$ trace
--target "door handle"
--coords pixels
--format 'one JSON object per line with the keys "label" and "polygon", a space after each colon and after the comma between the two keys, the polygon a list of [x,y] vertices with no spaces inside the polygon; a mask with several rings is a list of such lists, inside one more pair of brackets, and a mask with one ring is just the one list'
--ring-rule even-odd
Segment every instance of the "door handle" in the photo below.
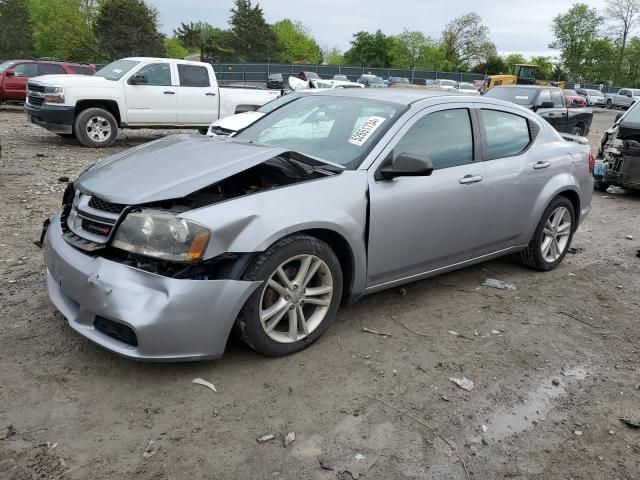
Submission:
{"label": "door handle", "polygon": [[176,93],[173,91],[164,91],[163,93],[167,95],[173,95]]}
{"label": "door handle", "polygon": [[462,178],[459,181],[460,184],[470,184],[479,182],[483,180],[483,177],[480,175],[473,175],[469,174],[467,175],[466,175]]}
{"label": "door handle", "polygon": [[533,168],[537,170],[544,169],[550,166],[550,162],[548,161],[540,161],[535,164],[534,164]]}
{"label": "door handle", "polygon": [[216,96],[216,94],[217,93],[209,92],[204,95],[208,96]]}

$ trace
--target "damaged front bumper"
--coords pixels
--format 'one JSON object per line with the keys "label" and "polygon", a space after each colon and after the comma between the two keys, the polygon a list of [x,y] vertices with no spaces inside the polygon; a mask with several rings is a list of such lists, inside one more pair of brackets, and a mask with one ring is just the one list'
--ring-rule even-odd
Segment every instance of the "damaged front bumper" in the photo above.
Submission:
{"label": "damaged front bumper", "polygon": [[68,244],[63,238],[59,215],[53,215],[42,243],[46,267],[46,283],[50,299],[66,318],[72,328],[99,345],[128,358],[153,361],[173,361],[214,359],[222,356],[230,331],[241,308],[260,283],[247,281],[174,279],[147,272],[102,258],[89,256]]}

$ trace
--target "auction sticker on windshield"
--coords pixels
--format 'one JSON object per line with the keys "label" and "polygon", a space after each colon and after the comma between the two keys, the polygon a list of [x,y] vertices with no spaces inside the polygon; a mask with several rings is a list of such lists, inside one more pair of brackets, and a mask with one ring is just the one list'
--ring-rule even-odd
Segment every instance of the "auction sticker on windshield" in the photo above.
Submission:
{"label": "auction sticker on windshield", "polygon": [[383,117],[375,116],[371,116],[357,129],[349,139],[348,142],[361,147],[376,130],[386,119]]}

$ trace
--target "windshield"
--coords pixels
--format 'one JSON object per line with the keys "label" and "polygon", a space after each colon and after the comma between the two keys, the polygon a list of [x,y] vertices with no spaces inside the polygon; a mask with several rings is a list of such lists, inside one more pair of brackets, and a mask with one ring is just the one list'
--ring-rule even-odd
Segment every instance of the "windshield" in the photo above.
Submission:
{"label": "windshield", "polygon": [[283,95],[273,100],[266,103],[255,111],[266,114],[271,112],[276,109],[301,97],[303,95],[299,93],[292,93],[285,95]]}
{"label": "windshield", "polygon": [[603,93],[597,90],[596,90],[588,89],[590,90],[586,90],[587,95],[594,96],[603,96]]}
{"label": "windshield", "polygon": [[8,61],[6,62],[0,63],[0,72],[2,72],[7,69],[9,68],[17,62]]}
{"label": "windshield", "polygon": [[380,138],[397,119],[405,109],[403,105],[368,99],[352,98],[340,96],[314,94],[302,97],[295,102],[291,102],[263,117],[238,134],[234,138],[281,147],[313,157],[327,160],[353,170],[358,167]]}
{"label": "windshield", "polygon": [[454,86],[455,84],[456,83],[452,80],[440,80],[437,82],[439,82],[441,86]]}
{"label": "windshield", "polygon": [[636,102],[629,108],[622,118],[621,121],[632,123],[640,123],[640,110],[638,107],[638,103]]}
{"label": "windshield", "polygon": [[459,89],[470,90],[476,90],[475,86],[473,84],[465,83],[460,83],[459,85]]}
{"label": "windshield", "polygon": [[379,77],[375,76],[368,77],[367,75],[367,77],[363,77],[363,81],[367,81],[372,84],[380,84],[384,83],[383,79]]}
{"label": "windshield", "polygon": [[136,65],[140,63],[139,61],[131,60],[118,60],[107,65],[95,73],[94,75],[106,78],[106,79],[115,81],[120,79],[127,73]]}
{"label": "windshield", "polygon": [[390,79],[392,83],[397,83],[408,84],[410,83],[408,79],[403,77],[391,77],[391,79]]}
{"label": "windshield", "polygon": [[565,89],[564,88],[563,93],[566,95],[574,96],[578,95],[576,91],[575,90]]}
{"label": "windshield", "polygon": [[536,96],[537,90],[529,88],[507,87],[493,87],[483,95],[490,98],[495,98],[504,100],[521,105],[532,105]]}

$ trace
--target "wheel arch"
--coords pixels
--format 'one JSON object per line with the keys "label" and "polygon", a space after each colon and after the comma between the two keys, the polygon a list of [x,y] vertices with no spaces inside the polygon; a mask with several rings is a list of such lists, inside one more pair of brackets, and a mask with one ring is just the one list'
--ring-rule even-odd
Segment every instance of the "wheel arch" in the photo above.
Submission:
{"label": "wheel arch", "polygon": [[118,104],[115,100],[93,99],[85,99],[83,100],[79,100],[76,104],[74,116],[77,116],[80,112],[89,108],[101,108],[111,113],[115,118],[119,126],[121,124],[122,120]]}

